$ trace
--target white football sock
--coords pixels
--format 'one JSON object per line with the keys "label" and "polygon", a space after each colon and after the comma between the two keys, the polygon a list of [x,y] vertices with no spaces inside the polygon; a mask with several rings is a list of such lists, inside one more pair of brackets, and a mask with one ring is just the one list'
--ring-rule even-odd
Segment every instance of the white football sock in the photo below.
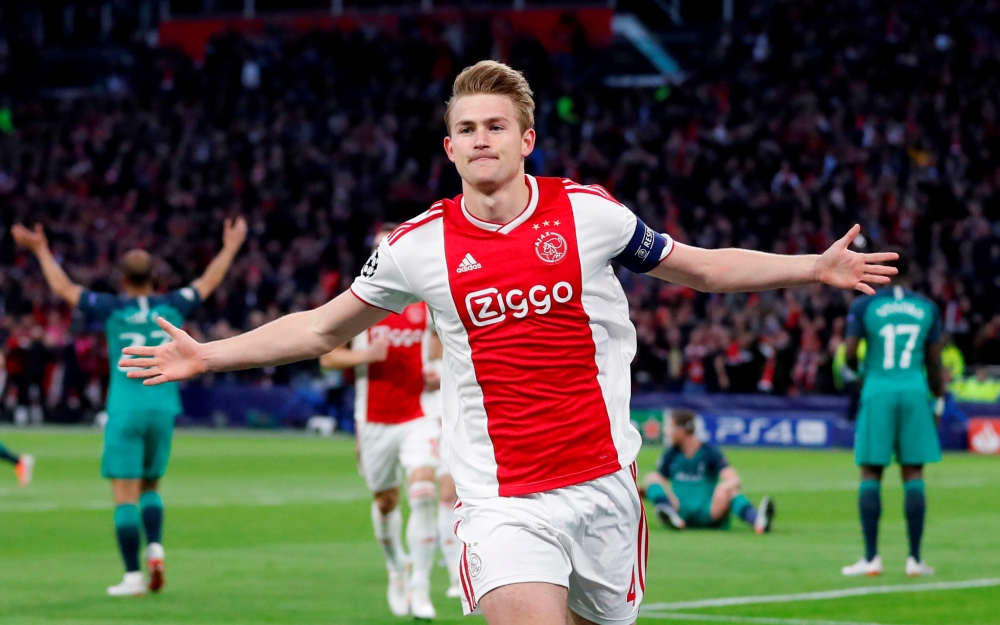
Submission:
{"label": "white football sock", "polygon": [[405,563],[405,552],[403,548],[401,536],[402,524],[402,515],[398,506],[387,515],[383,515],[379,509],[377,503],[372,501],[371,514],[375,536],[383,550],[388,566],[399,571],[403,570]]}
{"label": "white football sock", "polygon": [[458,585],[460,579],[459,569],[462,547],[462,543],[455,534],[455,525],[460,520],[454,509],[454,505],[443,503],[439,504],[438,519],[438,531],[441,550],[447,565],[451,585]]}
{"label": "white football sock", "polygon": [[410,485],[408,491],[410,515],[407,523],[406,534],[410,554],[412,570],[411,575],[411,587],[422,588],[429,587],[429,580],[436,550],[436,495],[434,482],[421,480]]}

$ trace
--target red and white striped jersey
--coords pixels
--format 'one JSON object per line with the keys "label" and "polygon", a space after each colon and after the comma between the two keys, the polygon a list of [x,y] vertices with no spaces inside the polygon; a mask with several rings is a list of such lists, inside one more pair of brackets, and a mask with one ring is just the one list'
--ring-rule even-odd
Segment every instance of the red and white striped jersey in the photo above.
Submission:
{"label": "red and white striped jersey", "polygon": [[518,218],[504,225],[480,221],[466,210],[462,196],[436,203],[428,211],[407,222],[383,240],[352,286],[352,292],[365,303],[398,313],[414,301],[425,301],[444,345],[442,459],[454,477],[460,498],[527,495],[580,483],[616,472],[634,461],[642,441],[629,419],[630,365],[636,350],[636,333],[630,321],[626,298],[609,261],[616,259],[629,268],[647,272],[672,251],[674,241],[651,230],[600,187],[580,185],[564,179],[526,177],[531,199]]}
{"label": "red and white striped jersey", "polygon": [[359,424],[367,423],[398,424],[424,417],[420,399],[424,389],[423,366],[423,343],[427,328],[427,310],[423,302],[406,306],[399,314],[390,315],[361,334],[352,341],[352,350],[366,349],[373,341],[381,338],[389,342],[388,354],[386,360],[356,367],[355,402],[355,418]]}

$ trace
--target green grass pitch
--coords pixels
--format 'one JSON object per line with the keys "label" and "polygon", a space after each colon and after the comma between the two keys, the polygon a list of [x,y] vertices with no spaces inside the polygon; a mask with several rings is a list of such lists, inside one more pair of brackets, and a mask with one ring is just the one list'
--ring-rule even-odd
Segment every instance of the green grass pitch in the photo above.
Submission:
{"label": "green grass pitch", "polygon": [[[317,439],[298,434],[179,431],[162,491],[166,507],[167,586],[162,594],[132,600],[104,597],[104,587],[121,580],[121,566],[114,544],[109,486],[99,478],[100,434],[87,430],[28,431],[3,428],[0,437],[13,450],[35,453],[38,462],[34,485],[18,489],[12,472],[0,466],[0,624],[11,625],[163,623],[226,623],[365,624],[405,622],[390,615],[384,600],[385,574],[381,553],[371,534],[368,495],[355,469],[352,441],[345,438]],[[882,552],[887,571],[881,579],[844,579],[838,569],[861,555],[861,542],[856,513],[856,472],[849,453],[729,449],[728,456],[742,476],[747,493],[756,502],[763,493],[773,494],[779,507],[774,533],[760,538],[737,522],[732,531],[672,533],[652,523],[646,604],[882,586],[902,586],[1000,578],[1000,458],[950,455],[927,472],[929,511],[924,556],[939,575],[914,581],[904,577],[905,537],[899,476],[893,469],[883,490]],[[872,625],[1000,624],[1000,586],[993,586],[685,609],[647,611],[640,624],[724,622],[784,625],[859,624]],[[441,622],[461,622],[459,602],[443,598],[447,574],[435,569],[433,594]],[[640,458],[640,471],[652,469],[657,451],[647,448]]]}

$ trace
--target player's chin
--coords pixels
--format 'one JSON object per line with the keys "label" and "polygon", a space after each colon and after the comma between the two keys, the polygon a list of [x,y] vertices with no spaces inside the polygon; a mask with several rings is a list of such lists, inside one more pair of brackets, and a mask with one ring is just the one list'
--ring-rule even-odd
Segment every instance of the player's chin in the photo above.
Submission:
{"label": "player's chin", "polygon": [[470,183],[479,189],[500,187],[510,182],[512,178],[512,174],[498,166],[478,169],[473,168],[466,179]]}

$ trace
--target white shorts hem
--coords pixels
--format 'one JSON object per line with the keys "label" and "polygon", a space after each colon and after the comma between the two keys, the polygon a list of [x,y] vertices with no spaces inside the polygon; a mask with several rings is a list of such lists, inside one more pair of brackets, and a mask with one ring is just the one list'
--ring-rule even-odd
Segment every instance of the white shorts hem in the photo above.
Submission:
{"label": "white shorts hem", "polygon": [[639,613],[639,609],[637,605],[634,615],[622,618],[610,618],[600,617],[593,614],[584,609],[574,608],[571,600],[568,609],[578,615],[598,625],[631,625],[637,621]]}
{"label": "white shorts hem", "polygon": [[567,577],[559,576],[550,576],[542,574],[520,574],[518,575],[508,576],[491,580],[480,587],[473,583],[473,588],[477,605],[476,610],[469,612],[468,604],[463,592],[462,602],[464,615],[468,616],[469,614],[481,615],[480,605],[482,597],[486,596],[491,591],[504,586],[522,583],[548,583],[569,589],[569,581]]}

